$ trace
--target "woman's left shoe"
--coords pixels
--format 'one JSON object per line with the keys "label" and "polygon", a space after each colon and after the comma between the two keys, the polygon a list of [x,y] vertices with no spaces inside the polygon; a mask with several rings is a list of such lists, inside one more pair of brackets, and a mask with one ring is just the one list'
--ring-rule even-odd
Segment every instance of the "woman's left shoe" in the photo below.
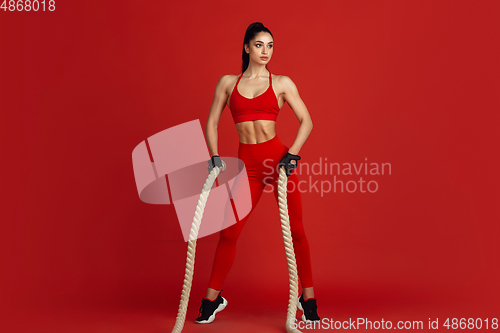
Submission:
{"label": "woman's left shoe", "polygon": [[320,318],[317,313],[317,308],[316,299],[312,298],[311,298],[304,302],[303,295],[301,295],[298,300],[298,304],[297,305],[299,310],[303,311],[302,320],[305,322],[309,322],[320,321]]}
{"label": "woman's left shoe", "polygon": [[226,307],[228,303],[226,299],[222,297],[219,291],[218,297],[213,301],[208,300],[210,299],[203,298],[202,303],[199,309],[199,315],[196,319],[196,323],[201,324],[205,324],[213,322],[215,318],[216,313],[220,312]]}

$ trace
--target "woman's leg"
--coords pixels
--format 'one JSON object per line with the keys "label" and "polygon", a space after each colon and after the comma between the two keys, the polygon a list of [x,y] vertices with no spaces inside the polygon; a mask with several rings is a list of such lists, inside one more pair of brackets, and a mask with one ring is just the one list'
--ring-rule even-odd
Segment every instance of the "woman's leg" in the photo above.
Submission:
{"label": "woman's leg", "polygon": [[[243,228],[247,220],[253,211],[259,200],[262,194],[264,187],[261,177],[250,169],[247,169],[249,183],[251,195],[252,205],[249,214],[231,226],[220,231],[220,236],[218,245],[216,250],[214,262],[208,290],[206,297],[211,300],[215,299],[222,288],[222,285],[233,264],[236,250],[236,243]],[[247,168],[251,168],[251,163],[245,163]]]}

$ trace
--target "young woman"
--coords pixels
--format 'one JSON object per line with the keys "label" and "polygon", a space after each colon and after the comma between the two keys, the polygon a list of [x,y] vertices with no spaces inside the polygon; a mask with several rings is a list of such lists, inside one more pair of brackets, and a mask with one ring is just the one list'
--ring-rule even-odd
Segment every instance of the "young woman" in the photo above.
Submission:
{"label": "young woman", "polygon": [[[297,167],[298,153],[308,138],[313,126],[311,118],[305,105],[301,99],[294,83],[289,77],[282,75],[272,75],[266,67],[273,55],[273,34],[261,22],[254,22],[248,27],[244,37],[242,57],[242,75],[223,75],[217,84],[206,127],[206,138],[212,158],[209,162],[209,170],[215,166],[223,166],[217,151],[217,128],[221,114],[226,104],[230,109],[239,137],[238,158],[245,163],[249,180],[253,210],[258,202],[266,184],[273,184],[275,198],[278,200],[278,190],[279,166],[284,164],[288,178],[288,186],[287,198],[289,217],[298,272],[303,292],[299,299],[298,308],[304,312],[302,319],[309,321],[319,320],[313,286],[309,247],[303,228],[301,194],[298,190],[298,175],[292,171]],[[196,323],[211,323],[215,318],[216,313],[223,310],[227,304],[227,300],[220,295],[223,282],[234,261],[236,242],[249,215],[231,226],[222,230],[216,252],[210,281],[206,296],[202,301]],[[286,101],[291,107],[300,123],[296,139],[290,148],[284,145],[275,134],[275,126],[278,113]],[[269,176],[269,165],[273,166],[274,174]]]}

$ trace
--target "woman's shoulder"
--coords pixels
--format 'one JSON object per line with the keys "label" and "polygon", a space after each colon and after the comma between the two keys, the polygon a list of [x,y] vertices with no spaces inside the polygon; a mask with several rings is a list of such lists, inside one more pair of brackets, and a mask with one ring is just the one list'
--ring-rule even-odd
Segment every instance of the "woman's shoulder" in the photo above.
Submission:
{"label": "woman's shoulder", "polygon": [[223,80],[236,79],[242,74],[240,73],[238,74],[223,74],[220,78],[220,80]]}
{"label": "woman's shoulder", "polygon": [[241,73],[239,74],[223,74],[219,79],[219,81],[221,84],[228,85],[234,84],[238,78],[241,74]]}
{"label": "woman's shoulder", "polygon": [[226,90],[230,88],[230,87],[234,85],[239,75],[240,74],[235,75],[231,74],[223,74],[219,79],[216,86],[218,87],[215,89],[221,89]]}
{"label": "woman's shoulder", "polygon": [[273,84],[283,89],[284,90],[288,89],[292,87],[295,87],[295,83],[293,81],[289,76],[285,75],[276,75],[272,74]]}
{"label": "woman's shoulder", "polygon": [[290,77],[285,75],[271,74],[273,79],[273,80],[280,81],[291,81],[291,78]]}

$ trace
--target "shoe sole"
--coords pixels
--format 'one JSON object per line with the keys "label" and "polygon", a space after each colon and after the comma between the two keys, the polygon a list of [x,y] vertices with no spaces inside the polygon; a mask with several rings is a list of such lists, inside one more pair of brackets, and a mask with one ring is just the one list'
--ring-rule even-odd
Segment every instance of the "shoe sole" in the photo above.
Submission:
{"label": "shoe sole", "polygon": [[204,321],[196,321],[196,323],[201,324],[207,324],[213,322],[215,318],[216,313],[220,312],[220,311],[224,310],[228,303],[226,299],[222,297],[223,301],[209,318],[210,319],[208,319]]}
{"label": "shoe sole", "polygon": [[306,322],[307,323],[313,323],[317,321],[308,320],[305,316],[304,312],[303,307],[302,307],[300,302],[298,298],[297,303],[297,305],[298,309],[302,311],[303,313],[301,317],[302,321]]}

